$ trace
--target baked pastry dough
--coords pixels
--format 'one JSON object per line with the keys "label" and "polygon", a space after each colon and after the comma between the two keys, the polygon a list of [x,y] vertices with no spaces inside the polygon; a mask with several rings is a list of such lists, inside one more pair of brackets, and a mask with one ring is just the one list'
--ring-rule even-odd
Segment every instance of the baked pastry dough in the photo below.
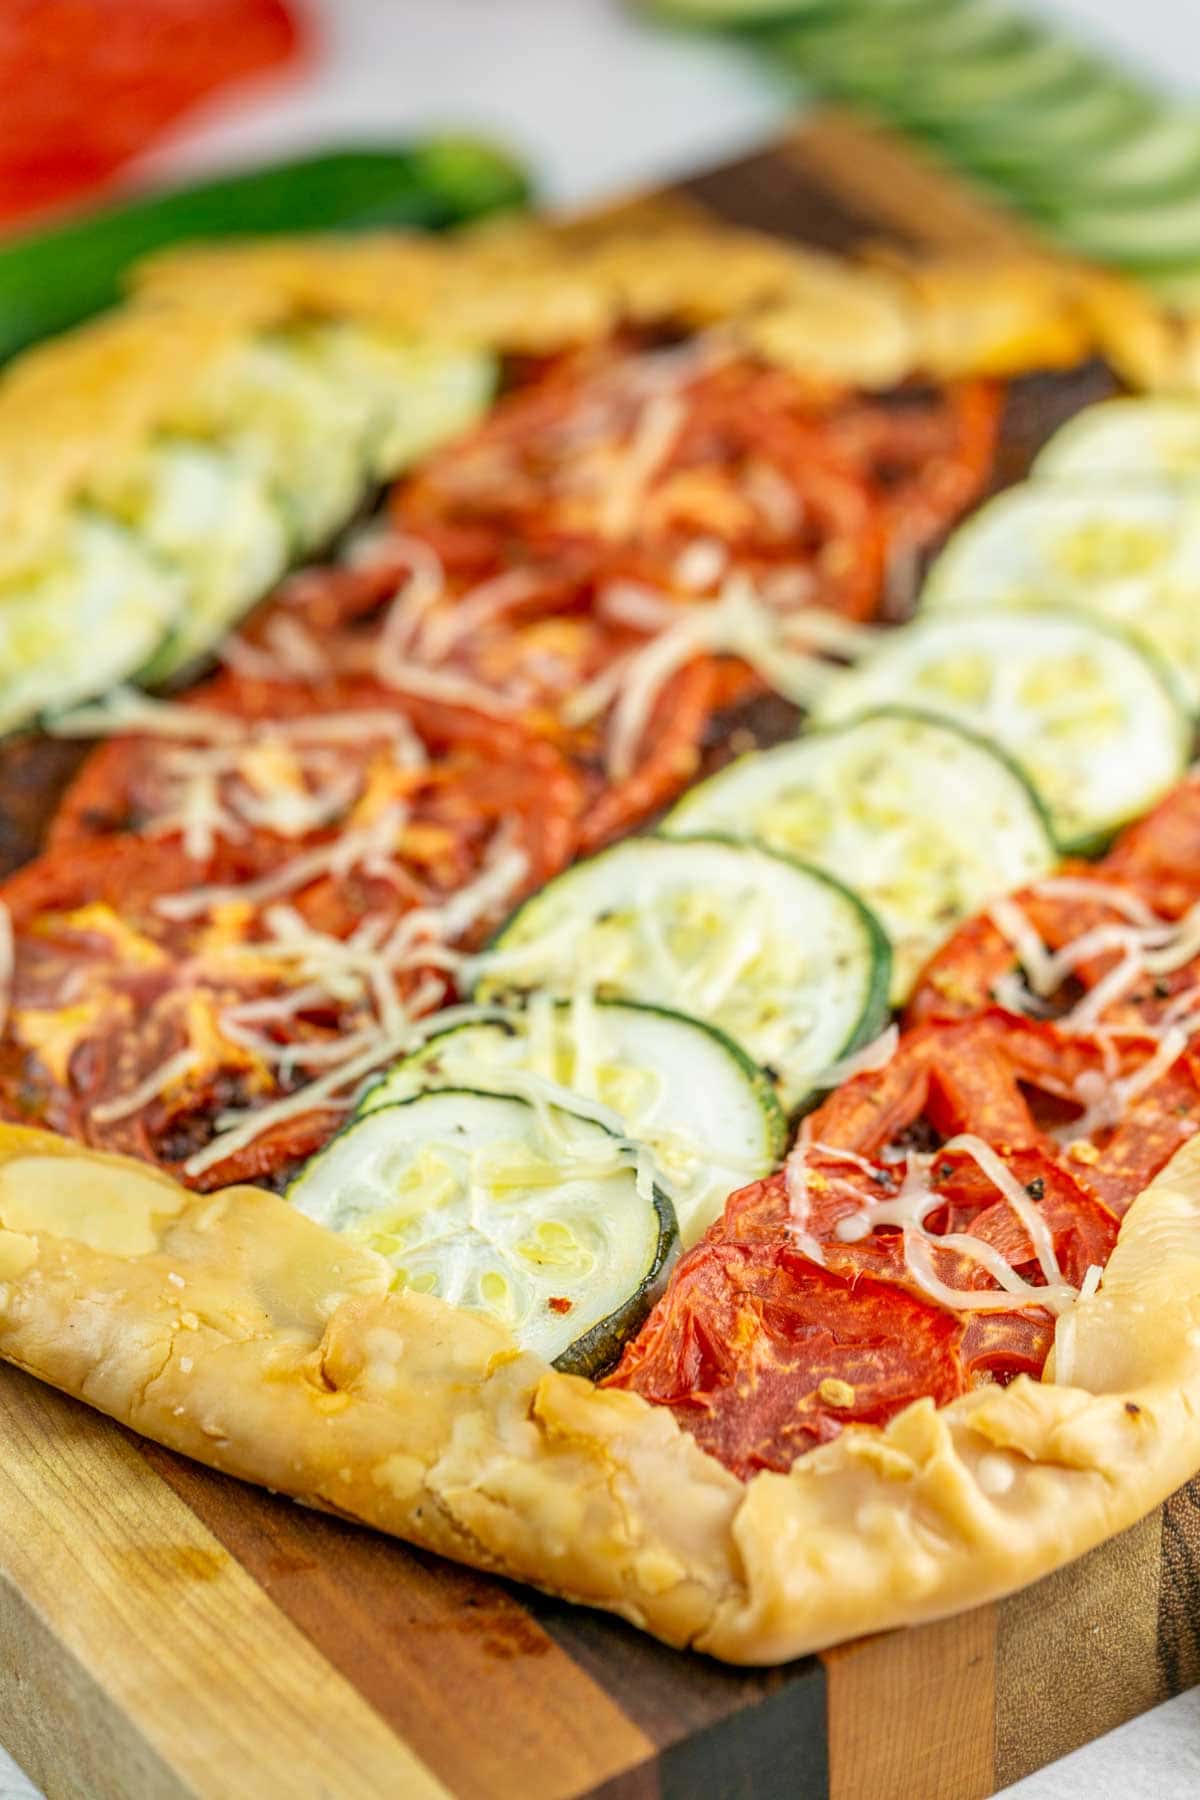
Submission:
{"label": "baked pastry dough", "polygon": [[412,1291],[391,1291],[388,1265],[310,1222],[268,1191],[245,1187],[197,1197],[141,1164],[98,1155],[51,1135],[0,1126],[0,1356],[165,1444],[214,1467],[473,1564],[618,1613],[667,1641],[747,1664],[778,1662],[860,1633],[932,1619],[1011,1592],[1134,1522],[1190,1476],[1200,1460],[1200,1142],[1185,1147],[1130,1209],[1099,1293],[1076,1305],[1072,1385],[1018,1378],[1009,1388],[976,1390],[940,1410],[920,1399],[882,1429],[854,1427],[783,1474],[760,1473],[744,1486],[684,1434],[666,1410],[554,1371],[517,1347],[499,1326]]}
{"label": "baked pastry dough", "polygon": [[134,455],[203,391],[217,361],[238,339],[306,318],[342,319],[412,332],[424,339],[536,353],[594,340],[625,322],[725,328],[734,342],[821,383],[886,388],[910,376],[1009,375],[1026,369],[1067,367],[1092,354],[1103,354],[1135,387],[1198,384],[1194,336],[1171,321],[1136,286],[1054,259],[850,262],[748,231],[698,221],[687,206],[658,205],[629,208],[609,225],[489,224],[449,240],[385,234],[370,237],[287,239],[165,253],[134,272],[131,302],[118,311],[24,355],[0,378],[0,570],[27,565],[77,497],[114,492]]}

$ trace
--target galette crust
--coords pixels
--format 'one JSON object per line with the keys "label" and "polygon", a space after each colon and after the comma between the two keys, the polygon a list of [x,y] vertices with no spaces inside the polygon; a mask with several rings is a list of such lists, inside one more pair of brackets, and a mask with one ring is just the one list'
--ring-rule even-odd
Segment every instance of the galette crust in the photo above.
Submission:
{"label": "galette crust", "polygon": [[385,326],[435,341],[484,346],[507,352],[545,352],[595,340],[624,323],[720,327],[737,346],[799,373],[818,386],[890,387],[912,376],[1007,375],[1070,365],[1103,354],[1134,387],[1200,385],[1200,361],[1191,336],[1135,286],[1047,255],[908,262],[892,257],[853,262],[700,218],[684,203],[631,205],[607,223],[491,222],[447,239],[398,234],[272,239],[167,252],[135,269],[126,306],[24,354],[0,376],[0,573],[29,564],[76,501],[118,488],[130,461],[151,437],[183,416],[220,357],[241,337],[313,316]]}
{"label": "galette crust", "polygon": [[918,1400],[883,1430],[855,1427],[784,1474],[762,1473],[743,1486],[681,1431],[668,1411],[551,1370],[489,1322],[420,1294],[389,1291],[389,1267],[253,1187],[197,1197],[143,1165],[100,1155],[48,1134],[0,1125],[0,1356],[160,1442],[222,1470],[473,1564],[620,1614],[663,1639],[739,1663],[775,1663],[861,1633],[937,1618],[1011,1592],[1144,1516],[1200,1466],[1200,1142],[1187,1146],[1130,1209],[1099,1294],[1076,1307],[1073,1386],[1019,1379],[1010,1388],[978,1390],[941,1410]]}

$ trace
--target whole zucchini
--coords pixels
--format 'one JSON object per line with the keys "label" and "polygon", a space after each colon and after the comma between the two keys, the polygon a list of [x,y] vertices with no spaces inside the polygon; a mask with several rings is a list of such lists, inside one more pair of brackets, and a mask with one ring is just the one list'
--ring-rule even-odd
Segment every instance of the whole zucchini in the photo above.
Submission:
{"label": "whole zucchini", "polygon": [[0,361],[37,340],[69,327],[118,299],[123,272],[138,258],[171,244],[201,238],[387,227],[440,229],[500,208],[520,205],[529,194],[525,172],[506,152],[471,138],[436,138],[410,146],[334,150],[135,200],[0,245]]}

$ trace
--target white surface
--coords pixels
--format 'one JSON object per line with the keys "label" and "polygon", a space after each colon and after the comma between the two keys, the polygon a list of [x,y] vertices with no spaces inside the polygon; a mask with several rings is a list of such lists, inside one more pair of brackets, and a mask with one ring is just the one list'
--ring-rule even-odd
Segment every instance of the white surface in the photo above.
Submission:
{"label": "white surface", "polygon": [[[204,118],[145,167],[152,173],[196,172],[347,138],[397,137],[419,127],[489,129],[526,152],[540,173],[543,193],[557,202],[576,202],[670,177],[672,173],[718,161],[765,136],[789,108],[788,98],[749,60],[719,45],[640,27],[611,0],[327,0],[318,9],[327,37],[322,64],[303,84],[263,86],[260,107],[210,108]],[[1008,1800],[1195,1800],[1200,1794],[1200,1689],[1156,1710],[1006,1791]],[[1108,42],[1121,56],[1177,88],[1200,89],[1200,5],[1187,0],[1046,0],[1040,10],[1061,15]],[[34,1800],[35,1791],[0,1748],[0,1800]]]}
{"label": "white surface", "polygon": [[1113,1800],[1194,1800],[1200,1793],[1200,1687],[1183,1694],[1006,1789],[996,1800]]}

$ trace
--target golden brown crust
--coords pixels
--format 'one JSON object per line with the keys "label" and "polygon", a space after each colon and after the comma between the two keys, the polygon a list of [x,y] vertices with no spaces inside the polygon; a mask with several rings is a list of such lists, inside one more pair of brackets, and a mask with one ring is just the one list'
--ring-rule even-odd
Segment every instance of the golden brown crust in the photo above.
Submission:
{"label": "golden brown crust", "polygon": [[94,1155],[51,1135],[0,1126],[0,1355],[169,1446],[238,1475],[472,1563],[617,1612],[660,1637],[742,1663],[777,1662],[863,1632],[937,1617],[1015,1590],[1147,1513],[1200,1465],[1200,1143],[1186,1148],[1129,1212],[1100,1294],[1075,1309],[1074,1386],[1020,1379],[1007,1390],[978,1390],[939,1412],[921,1400],[882,1430],[855,1428],[784,1475],[760,1474],[744,1487],[681,1433],[668,1411],[551,1371],[487,1322],[418,1294],[389,1292],[387,1265],[307,1221],[270,1193],[246,1188],[194,1197],[143,1166]]}
{"label": "golden brown crust", "polygon": [[609,222],[568,225],[500,221],[445,240],[397,235],[282,239],[168,252],[135,271],[133,299],[124,309],[21,357],[0,380],[0,568],[20,566],[37,553],[67,504],[112,479],[151,434],[182,413],[228,345],[249,334],[309,316],[339,317],[514,352],[541,352],[596,338],[624,321],[722,327],[750,350],[818,381],[886,388],[912,375],[1004,374],[1069,364],[1093,353],[1105,354],[1138,386],[1200,381],[1194,345],[1131,286],[1053,259],[852,263],[748,231],[699,221],[687,204],[631,205]]}

